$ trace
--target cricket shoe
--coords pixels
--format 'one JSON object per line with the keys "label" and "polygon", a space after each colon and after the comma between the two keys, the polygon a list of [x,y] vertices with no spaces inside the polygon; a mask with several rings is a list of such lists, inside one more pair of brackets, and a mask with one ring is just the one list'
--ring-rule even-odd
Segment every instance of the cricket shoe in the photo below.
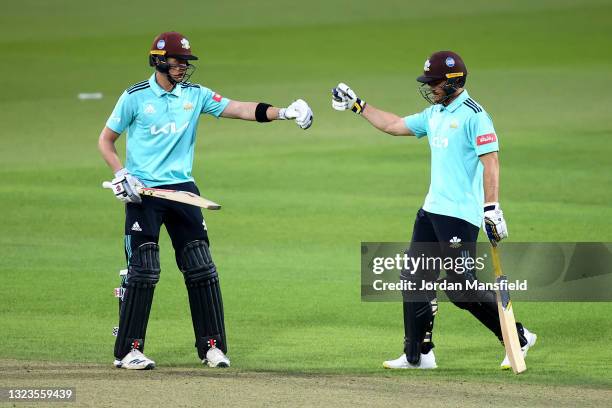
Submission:
{"label": "cricket shoe", "polygon": [[[534,346],[537,340],[537,335],[529,331],[524,327],[522,327],[523,334],[527,340],[527,344],[521,348],[522,353],[524,358],[525,358],[530,347]],[[507,353],[500,366],[502,370],[510,370],[511,366]]]}
{"label": "cricket shoe", "polygon": [[201,362],[204,364],[214,368],[216,367],[223,368],[230,367],[230,361],[228,357],[219,349],[215,347],[211,347],[206,354],[206,358]]}
{"label": "cricket shoe", "polygon": [[155,368],[155,362],[147,357],[141,352],[137,349],[133,349],[121,360],[115,360],[113,364],[117,368],[121,368],[135,370],[149,370]]}
{"label": "cricket shoe", "polygon": [[429,353],[425,354],[421,354],[420,362],[415,365],[411,364],[408,362],[405,354],[403,354],[398,358],[394,360],[384,361],[382,366],[387,369],[433,369],[437,368],[435,357],[433,350],[432,349]]}

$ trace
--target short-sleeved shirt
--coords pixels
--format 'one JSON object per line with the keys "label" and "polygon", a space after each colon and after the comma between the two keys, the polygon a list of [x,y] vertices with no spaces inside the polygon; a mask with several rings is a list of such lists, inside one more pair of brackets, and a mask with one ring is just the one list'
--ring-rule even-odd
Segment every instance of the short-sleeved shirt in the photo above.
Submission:
{"label": "short-sleeved shirt", "polygon": [[431,179],[429,191],[422,208],[428,212],[460,218],[478,226],[482,224],[484,199],[483,180],[483,166],[479,159],[481,155],[499,150],[498,140],[491,118],[480,105],[470,98],[468,93],[465,89],[458,97],[447,106],[440,104],[433,105],[421,112],[404,118],[405,125],[419,138],[427,135],[431,151]]}
{"label": "short-sleeved shirt", "polygon": [[219,117],[228,104],[230,100],[201,85],[189,83],[179,83],[169,92],[164,90],[157,82],[154,73],[149,79],[138,83],[129,88],[122,94],[106,124],[108,128],[119,134],[127,130],[127,158],[125,166],[130,173],[137,177],[148,187],[193,181],[192,170],[197,127],[200,115],[204,113]]}

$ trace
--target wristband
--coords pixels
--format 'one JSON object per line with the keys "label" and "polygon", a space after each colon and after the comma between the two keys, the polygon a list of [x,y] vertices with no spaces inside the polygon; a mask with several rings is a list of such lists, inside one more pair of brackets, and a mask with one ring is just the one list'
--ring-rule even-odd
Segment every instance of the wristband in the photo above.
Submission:
{"label": "wristband", "polygon": [[268,119],[267,114],[267,109],[272,106],[266,103],[261,102],[256,106],[255,113],[255,117],[256,121],[261,123],[266,122],[270,122],[270,119]]}
{"label": "wristband", "polygon": [[351,109],[354,112],[361,115],[366,106],[366,102],[358,98],[357,98]]}

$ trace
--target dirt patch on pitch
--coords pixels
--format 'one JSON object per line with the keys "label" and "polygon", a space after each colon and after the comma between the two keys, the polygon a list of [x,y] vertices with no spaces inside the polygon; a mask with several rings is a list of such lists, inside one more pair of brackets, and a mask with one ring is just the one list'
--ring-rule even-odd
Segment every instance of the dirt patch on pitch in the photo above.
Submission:
{"label": "dirt patch on pitch", "polygon": [[[418,406],[439,407],[528,406],[573,407],[606,406],[612,399],[612,390],[536,385],[461,383],[433,380],[426,381],[409,377],[392,377],[292,374],[245,372],[234,369],[216,370],[199,367],[160,368],[150,371],[127,371],[101,365],[0,360],[0,387],[75,387],[77,401],[66,406],[173,406],[180,407],[213,405],[218,406],[295,406],[376,406],[395,407]],[[41,402],[30,405],[40,407]]]}

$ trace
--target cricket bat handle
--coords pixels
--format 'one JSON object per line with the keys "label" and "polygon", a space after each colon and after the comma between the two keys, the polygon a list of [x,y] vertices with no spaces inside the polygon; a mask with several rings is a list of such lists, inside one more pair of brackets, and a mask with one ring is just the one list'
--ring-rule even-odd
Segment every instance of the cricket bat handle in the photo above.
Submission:
{"label": "cricket bat handle", "polygon": [[[112,182],[106,181],[105,180],[102,184],[102,187],[106,189],[113,189],[113,185]],[[140,195],[142,192],[142,187],[137,187],[137,191]]]}
{"label": "cricket bat handle", "polygon": [[492,261],[496,277],[503,275],[502,269],[501,267],[501,263],[498,251],[498,247],[496,245],[492,245],[491,250],[492,257]]}
{"label": "cricket bat handle", "polygon": [[[113,189],[113,185],[112,182],[108,181],[104,181],[102,184],[102,187],[105,189]],[[137,192],[140,194],[142,194],[142,187],[137,187]]]}

